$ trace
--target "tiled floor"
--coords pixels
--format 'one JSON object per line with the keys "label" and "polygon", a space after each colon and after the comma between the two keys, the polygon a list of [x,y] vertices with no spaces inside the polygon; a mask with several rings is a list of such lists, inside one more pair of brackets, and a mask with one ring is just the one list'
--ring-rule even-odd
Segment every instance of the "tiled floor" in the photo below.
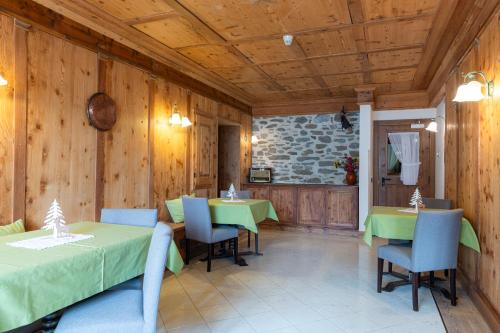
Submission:
{"label": "tiled floor", "polygon": [[266,230],[260,233],[264,257],[246,257],[249,267],[238,267],[229,260],[215,260],[212,273],[206,273],[206,264],[194,261],[178,278],[168,275],[163,285],[158,323],[158,332],[188,332],[193,333],[216,332],[226,333],[261,332],[330,332],[427,332],[446,332],[429,289],[420,288],[420,312],[413,312],[411,305],[411,286],[402,287],[391,293],[377,294],[375,289],[376,273],[375,247],[371,249],[358,239],[349,237]]}

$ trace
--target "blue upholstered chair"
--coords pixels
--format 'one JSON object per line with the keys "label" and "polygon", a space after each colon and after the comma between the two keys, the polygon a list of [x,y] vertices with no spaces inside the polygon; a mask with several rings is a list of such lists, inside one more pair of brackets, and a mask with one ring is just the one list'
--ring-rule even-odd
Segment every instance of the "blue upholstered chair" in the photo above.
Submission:
{"label": "blue upholstered chair", "polygon": [[439,270],[450,269],[450,274],[451,304],[456,306],[456,272],[459,242],[461,223],[463,212],[462,208],[457,210],[439,211],[421,211],[418,216],[414,232],[412,247],[388,245],[383,245],[378,248],[378,261],[377,292],[381,292],[383,268],[384,260],[402,267],[410,271],[412,276],[413,311],[418,311],[418,289],[420,282],[420,272],[431,272],[431,285],[433,282],[433,271]]}
{"label": "blue upholstered chair", "polygon": [[445,199],[427,198],[422,198],[423,203],[425,206],[425,208],[434,209],[444,209],[448,210],[452,208],[452,201],[450,200]]}
{"label": "blue upholstered chair", "polygon": [[[101,223],[117,224],[146,227],[155,227],[158,221],[158,213],[157,209],[121,209],[103,208],[101,211]],[[131,279],[120,284],[109,288],[113,290],[134,289],[138,290],[142,289],[143,281],[143,277],[139,275],[139,277]]]}
{"label": "blue upholstered chair", "polygon": [[[237,191],[236,193],[238,198],[241,199],[251,199],[251,192],[246,190],[242,190],[244,191]],[[251,235],[251,231],[248,230],[247,233],[247,237],[248,247],[250,247]],[[227,198],[228,192],[229,191],[220,191],[220,197],[223,198]]]}
{"label": "blue upholstered chair", "polygon": [[94,333],[120,333],[127,332],[150,333],[156,332],[157,315],[161,288],[168,248],[172,239],[172,229],[164,223],[158,223],[155,228],[150,245],[145,268],[144,281],[142,290],[126,290],[106,291],[68,308],[62,315],[55,332],[60,333],[74,333],[79,332]]}
{"label": "blue upholstered chair", "polygon": [[134,226],[149,227],[153,228],[157,224],[158,218],[158,213],[157,209],[119,209],[103,208],[101,211],[101,223],[118,224],[129,225]]}
{"label": "blue upholstered chair", "polygon": [[211,262],[213,254],[213,244],[224,241],[229,240],[233,242],[235,264],[237,263],[238,251],[238,229],[235,227],[222,225],[212,226],[212,221],[207,198],[198,198],[182,197],[183,204],[186,245],[186,264],[189,265],[190,253],[190,240],[194,240],[200,242],[208,244],[207,272],[211,272]]}

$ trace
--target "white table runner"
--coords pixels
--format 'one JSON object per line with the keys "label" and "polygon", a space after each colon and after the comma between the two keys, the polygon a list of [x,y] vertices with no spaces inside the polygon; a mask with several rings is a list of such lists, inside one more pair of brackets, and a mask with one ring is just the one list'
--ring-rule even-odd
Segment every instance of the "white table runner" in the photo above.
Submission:
{"label": "white table runner", "polygon": [[87,239],[93,238],[95,235],[77,234],[68,234],[64,237],[59,238],[55,238],[52,236],[45,236],[28,239],[23,240],[14,242],[7,243],[5,244],[14,247],[24,248],[37,250],[41,250],[70,243],[72,243]]}

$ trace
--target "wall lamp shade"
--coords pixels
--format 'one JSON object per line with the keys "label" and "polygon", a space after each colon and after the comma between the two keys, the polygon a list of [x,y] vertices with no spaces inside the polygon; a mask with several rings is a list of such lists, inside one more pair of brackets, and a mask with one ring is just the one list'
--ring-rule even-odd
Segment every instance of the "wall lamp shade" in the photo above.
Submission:
{"label": "wall lamp shade", "polygon": [[9,83],[8,82],[3,76],[4,75],[0,75],[0,86],[5,86]]}
{"label": "wall lamp shade", "polygon": [[[459,86],[455,98],[452,100],[455,102],[475,102],[480,101],[486,97],[489,97],[493,96],[493,92],[494,88],[493,81],[488,81],[484,73],[482,72],[468,72],[464,77],[464,83]],[[477,80],[473,80],[474,76],[480,77],[484,80],[486,89],[486,96],[483,94],[482,90],[483,84]]]}
{"label": "wall lamp shade", "polygon": [[173,112],[171,116],[169,122],[172,125],[180,125],[182,124],[182,120],[180,114],[177,112]]}
{"label": "wall lamp shade", "polygon": [[432,132],[436,133],[438,130],[437,126],[437,122],[433,120],[433,121],[430,122],[426,128],[426,130]]}
{"label": "wall lamp shade", "polygon": [[252,135],[251,139],[251,143],[253,144],[257,144],[258,143],[258,139],[257,136],[253,135]]}
{"label": "wall lamp shade", "polygon": [[182,117],[181,123],[181,127],[188,127],[192,125],[191,121],[186,117],[184,117],[186,116]]}

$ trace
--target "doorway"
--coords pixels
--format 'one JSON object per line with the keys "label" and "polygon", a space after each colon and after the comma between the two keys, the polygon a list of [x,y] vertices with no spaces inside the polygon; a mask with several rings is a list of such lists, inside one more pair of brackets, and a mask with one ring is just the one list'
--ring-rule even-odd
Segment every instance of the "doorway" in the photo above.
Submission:
{"label": "doorway", "polygon": [[[425,130],[425,127],[430,120],[407,120],[403,121],[376,121],[374,124],[374,152],[373,157],[374,161],[373,198],[373,204],[380,206],[387,206],[408,207],[411,196],[417,186],[424,197],[434,197],[435,191],[435,133]],[[401,168],[401,164],[397,159],[389,138],[389,133],[397,133],[400,132],[418,132],[420,140],[419,155],[421,164],[420,165],[417,185],[404,185],[400,180]],[[412,128],[412,124],[420,124],[420,128]]]}
{"label": "doorway", "polygon": [[240,180],[240,126],[227,123],[219,123],[218,130],[218,174],[217,195],[220,195],[220,190],[227,190],[231,184],[234,184],[236,190],[239,190]]}

